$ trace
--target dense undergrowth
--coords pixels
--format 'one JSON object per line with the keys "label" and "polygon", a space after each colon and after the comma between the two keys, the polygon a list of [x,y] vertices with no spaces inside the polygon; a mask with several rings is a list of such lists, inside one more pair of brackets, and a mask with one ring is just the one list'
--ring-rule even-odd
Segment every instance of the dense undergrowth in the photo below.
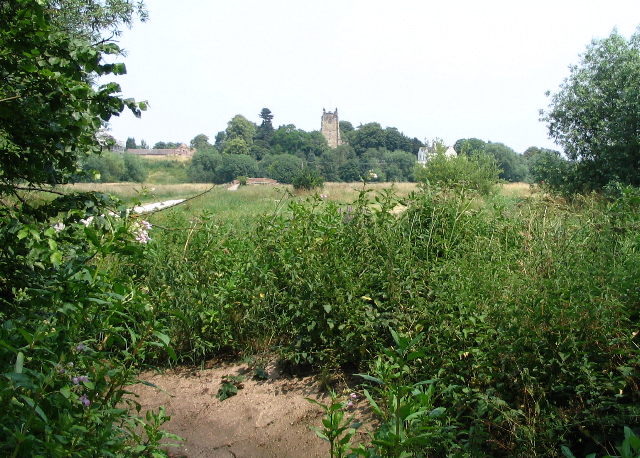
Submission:
{"label": "dense undergrowth", "polygon": [[[482,199],[460,192],[425,190],[402,200],[409,208],[399,216],[390,211],[400,202],[390,191],[371,196],[365,191],[350,205],[340,205],[317,198],[291,203],[288,212],[262,217],[254,229],[230,227],[207,213],[188,219],[177,212],[163,220],[164,229],[156,229],[144,258],[117,268],[139,280],[153,305],[153,317],[166,326],[179,360],[193,364],[215,355],[276,349],[290,367],[371,372],[384,348],[395,346],[390,329],[410,337],[421,335],[420,356],[407,361],[403,368],[407,384],[433,379],[434,404],[446,408],[442,423],[450,433],[447,452],[491,456],[560,455],[562,445],[567,445],[576,453],[612,453],[625,424],[637,428],[640,411],[638,395],[638,328],[640,261],[640,194],[627,188],[614,201],[591,196],[569,202],[541,195],[516,200],[497,196]],[[160,363],[166,355],[157,352],[152,359]]]}

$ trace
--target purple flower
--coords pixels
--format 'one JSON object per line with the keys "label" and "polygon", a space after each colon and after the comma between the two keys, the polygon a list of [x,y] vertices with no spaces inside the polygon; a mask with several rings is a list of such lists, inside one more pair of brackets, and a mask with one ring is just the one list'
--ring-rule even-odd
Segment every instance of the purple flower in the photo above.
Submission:
{"label": "purple flower", "polygon": [[74,385],[78,385],[79,383],[88,382],[89,382],[89,380],[88,376],[78,376],[72,378],[72,383],[73,381]]}
{"label": "purple flower", "polygon": [[353,400],[352,402],[351,400],[347,402],[346,407],[346,408],[350,409],[354,407],[354,405]]}
{"label": "purple flower", "polygon": [[82,395],[79,399],[81,403],[82,403],[84,407],[88,407],[91,403],[91,402],[87,397],[86,395]]}
{"label": "purple flower", "polygon": [[351,393],[349,397],[353,400],[357,400],[358,398],[358,394],[354,392],[352,393]]}
{"label": "purple flower", "polygon": [[76,350],[82,352],[86,350],[87,350],[87,346],[83,343],[81,343],[76,346]]}

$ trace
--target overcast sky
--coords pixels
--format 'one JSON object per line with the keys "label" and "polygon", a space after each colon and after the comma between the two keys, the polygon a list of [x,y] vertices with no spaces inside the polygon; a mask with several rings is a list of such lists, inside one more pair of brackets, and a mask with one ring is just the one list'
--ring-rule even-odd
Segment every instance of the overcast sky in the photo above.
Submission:
{"label": "overcast sky", "polygon": [[507,144],[520,153],[530,146],[556,147],[547,137],[546,127],[539,119],[539,110],[548,106],[547,90],[555,91],[592,39],[606,37],[615,28],[628,38],[640,23],[640,0],[581,1],[567,0],[508,1],[348,0],[257,0],[217,1],[195,0],[146,0],[150,20],[124,32],[118,41],[127,51],[126,62],[128,74],[117,78],[125,96],[149,101],[150,108],[139,120],[127,113],[111,121],[112,134],[120,141],[132,136],[151,145],[158,141],[187,142],[201,132],[213,138],[236,113],[258,123],[260,110],[266,106],[274,113],[274,126],[293,124],[307,131],[319,129],[322,110],[338,108],[340,119],[349,121],[355,126],[369,122],[395,127],[411,137],[431,139],[438,136],[450,145],[460,138],[474,137]]}

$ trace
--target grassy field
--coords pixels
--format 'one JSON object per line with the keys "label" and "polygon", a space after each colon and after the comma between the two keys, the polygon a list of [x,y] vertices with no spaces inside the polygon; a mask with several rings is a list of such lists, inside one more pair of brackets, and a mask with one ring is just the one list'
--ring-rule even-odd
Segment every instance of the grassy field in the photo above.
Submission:
{"label": "grassy field", "polygon": [[[148,203],[173,199],[193,199],[171,211],[177,210],[189,214],[197,214],[207,210],[214,218],[229,221],[250,221],[258,215],[286,209],[289,201],[301,200],[314,195],[325,195],[326,199],[345,204],[353,202],[363,189],[363,183],[326,183],[322,189],[311,192],[295,192],[291,185],[280,185],[276,186],[260,185],[241,187],[235,191],[229,191],[226,185],[215,185],[196,183],[169,184],[103,183],[84,183],[65,186],[64,190],[106,192],[114,195],[129,203]],[[385,189],[393,189],[398,197],[405,197],[418,189],[417,183],[369,183],[365,188],[371,192],[370,197]],[[528,197],[531,193],[528,183],[509,183],[502,185],[501,195],[509,198]]]}
{"label": "grassy field", "polygon": [[[138,201],[145,203],[161,200],[186,198],[191,197],[211,188],[211,184],[197,183],[165,184],[143,184],[122,182],[124,183],[80,183],[62,187],[63,190],[104,192],[112,194],[126,201]],[[294,196],[301,197],[317,194],[325,194],[329,200],[340,202],[348,202],[354,200],[363,188],[363,183],[355,182],[351,183],[326,183],[322,189],[306,193],[295,193],[291,185],[265,186],[255,186],[241,187],[233,195],[231,200],[236,199],[241,202],[251,198],[264,198],[268,200],[279,196],[283,193],[289,193]],[[394,189],[399,197],[404,197],[418,189],[417,183],[368,183],[366,188],[374,192],[390,188]],[[507,183],[502,185],[501,194],[508,197],[526,197],[531,194],[530,185],[526,183]],[[228,192],[225,184],[213,186],[212,195]]]}

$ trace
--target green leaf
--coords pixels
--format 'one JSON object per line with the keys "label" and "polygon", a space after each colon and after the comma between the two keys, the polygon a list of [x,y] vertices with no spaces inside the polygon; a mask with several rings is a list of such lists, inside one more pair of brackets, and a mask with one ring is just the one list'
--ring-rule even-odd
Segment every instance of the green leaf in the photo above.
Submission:
{"label": "green leaf", "polygon": [[170,337],[165,334],[160,332],[161,331],[154,331],[153,334],[154,335],[160,339],[165,346],[169,346],[170,342]]}
{"label": "green leaf", "polygon": [[563,454],[566,458],[576,458],[569,448],[563,445],[562,447],[561,445],[561,450]]}
{"label": "green leaf", "polygon": [[18,374],[21,374],[23,370],[24,359],[24,355],[23,352],[18,352],[14,368],[14,372]]}
{"label": "green leaf", "polygon": [[384,382],[382,379],[365,374],[354,374],[354,375],[362,378],[368,381],[370,381],[379,384],[384,384]]}
{"label": "green leaf", "polygon": [[69,399],[71,395],[71,392],[69,386],[65,386],[60,389],[60,393],[67,399]]}
{"label": "green leaf", "polygon": [[323,304],[323,307],[326,313],[330,313],[332,309],[332,306],[329,304]]}
{"label": "green leaf", "polygon": [[51,252],[50,259],[51,263],[55,266],[59,266],[61,264],[62,260],[62,254],[60,251],[56,251],[52,253]]}

